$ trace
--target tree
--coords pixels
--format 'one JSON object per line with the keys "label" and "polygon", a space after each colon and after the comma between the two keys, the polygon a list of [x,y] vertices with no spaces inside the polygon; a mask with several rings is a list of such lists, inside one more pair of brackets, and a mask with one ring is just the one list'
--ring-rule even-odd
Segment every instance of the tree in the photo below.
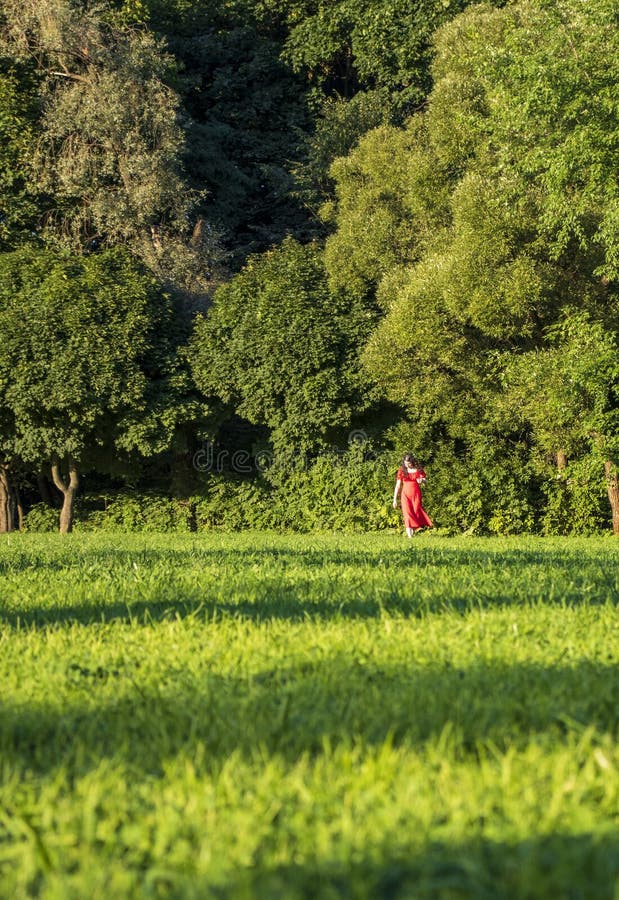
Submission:
{"label": "tree", "polygon": [[434,245],[437,236],[449,222],[449,194],[445,173],[433,157],[421,118],[413,118],[406,129],[386,125],[373,130],[363,137],[352,153],[334,162],[330,171],[336,183],[335,200],[323,207],[322,215],[335,226],[335,232],[326,240],[325,261],[332,289],[374,293],[385,276],[418,260],[424,251]]}
{"label": "tree", "polygon": [[306,75],[310,86],[309,100],[314,111],[314,125],[302,142],[302,154],[293,167],[299,197],[315,216],[321,204],[333,196],[333,180],[328,173],[333,160],[348,155],[363,134],[380,125],[401,125],[407,116],[424,106],[431,87],[432,36],[438,26],[451,19],[469,5],[469,0],[373,0],[338,0],[334,2],[302,2],[287,5],[287,35],[282,54],[296,72]]}
{"label": "tree", "polygon": [[[23,514],[19,492],[15,476],[15,469],[19,467],[19,462],[10,451],[6,452],[4,446],[0,450],[0,533],[12,532],[21,525]],[[0,433],[5,437],[13,432],[13,421],[10,410],[0,406]]]}
{"label": "tree", "polygon": [[333,190],[328,168],[335,157],[347,154],[364,132],[379,124],[397,121],[424,102],[430,86],[431,35],[437,25],[455,16],[469,0],[341,0],[318,3],[306,0],[234,0],[217,4],[204,0],[188,3],[183,0],[117,0],[124,18],[142,23],[165,38],[179,65],[177,84],[193,126],[187,130],[188,171],[209,194],[209,216],[222,230],[235,269],[249,253],[261,252],[290,233],[303,242],[326,231],[317,211]]}
{"label": "tree", "polygon": [[225,31],[208,24],[201,34],[183,42],[176,36],[172,43],[183,66],[185,108],[192,118],[192,127],[187,132],[187,167],[196,186],[208,191],[209,215],[217,224],[230,251],[230,265],[237,270],[249,254],[267,249],[290,233],[307,238],[309,231],[306,213],[292,193],[293,180],[289,170],[298,156],[301,137],[308,127],[310,118],[305,98],[306,86],[280,59],[281,44],[268,34],[262,34],[248,23],[230,21]]}
{"label": "tree", "polygon": [[418,0],[414,4],[407,0],[344,0],[311,2],[305,1],[289,5],[287,20],[289,30],[284,53],[295,69],[305,71],[313,82],[321,85],[326,92],[348,98],[361,89],[384,89],[385,101],[397,117],[410,112],[423,103],[431,87],[429,65],[432,57],[431,38],[437,27],[452,18],[468,5],[469,0]]}
{"label": "tree", "polygon": [[619,535],[619,341],[616,333],[612,333],[599,322],[592,321],[589,313],[567,309],[562,320],[549,329],[545,345],[530,352],[514,356],[504,368],[504,401],[511,416],[519,414],[523,422],[531,427],[535,444],[543,456],[556,461],[558,478],[565,479],[569,457],[586,457],[593,472],[605,477],[614,533]]}
{"label": "tree", "polygon": [[292,192],[293,180],[290,171],[299,155],[300,144],[313,119],[307,103],[307,79],[281,59],[285,16],[276,3],[249,0],[215,3],[205,0],[188,3],[183,0],[143,0],[139,3],[117,2],[123,21],[134,21],[163,39],[176,64],[174,83],[182,102],[185,138],[184,160],[189,182],[199,192],[206,192],[205,216],[216,228],[227,251],[227,265],[237,271],[249,253],[261,252],[291,233],[307,240],[310,230],[307,214]]}
{"label": "tree", "polygon": [[610,60],[619,55],[619,42],[612,4],[604,0],[583,4],[573,1],[522,0],[497,10],[488,5],[473,6],[440,30],[435,41],[434,84],[425,112],[412,118],[404,130],[384,127],[367,135],[349,157],[333,165],[337,196],[332,213],[337,229],[327,242],[326,260],[332,286],[353,282],[376,296],[385,314],[365,349],[365,363],[387,397],[407,408],[422,441],[437,433],[468,448],[499,433],[520,441],[522,422],[516,413],[498,418],[502,388],[501,369],[515,355],[545,347],[547,332],[569,308],[584,310],[611,336],[619,305],[617,290],[617,162],[619,81]]}
{"label": "tree", "polygon": [[[350,156],[333,164],[337,198],[330,211],[337,230],[327,241],[326,262],[332,287],[352,283],[376,298],[385,314],[365,349],[364,362],[385,396],[407,409],[420,451],[436,452],[445,443],[474,460],[478,446],[526,441],[531,425],[505,403],[503,372],[514,357],[547,348],[547,330],[564,319],[564,309],[584,310],[613,339],[619,303],[616,280],[617,120],[613,113],[619,94],[616,70],[607,63],[619,53],[612,3],[601,0],[585,5],[569,0],[551,4],[540,0],[522,0],[497,10],[488,5],[472,7],[441,29],[435,40],[434,85],[425,110],[411,119],[404,130],[384,126],[364,137]],[[543,390],[537,393],[543,410]]]}
{"label": "tree", "polygon": [[32,464],[50,466],[53,481],[63,496],[60,532],[70,531],[80,472],[91,465],[113,467],[115,457],[134,451],[150,456],[168,448],[178,426],[199,411],[189,392],[187,377],[182,371],[174,338],[179,317],[170,297],[162,294],[155,281],[122,251],[107,251],[86,257],[58,256],[44,250],[27,248],[0,255],[0,414],[7,427],[2,434],[0,449],[5,458],[16,458]]}
{"label": "tree", "polygon": [[[37,205],[30,193],[24,174],[25,167],[24,162],[32,148],[32,124],[36,115],[33,80],[30,72],[22,67],[17,66],[9,59],[0,58],[0,252],[13,248],[21,242],[31,239],[38,209]],[[21,505],[15,478],[15,468],[19,461],[0,454],[0,533],[11,531],[18,525],[21,515]],[[12,416],[5,410],[0,410],[0,433],[5,434],[12,430]]]}
{"label": "tree", "polygon": [[368,336],[375,319],[375,311],[349,295],[332,294],[328,288],[319,245],[302,246],[289,238],[278,248],[249,260],[245,268],[230,283],[218,289],[208,315],[198,317],[189,355],[196,384],[207,398],[218,398],[250,422],[269,426],[273,448],[278,452],[311,452],[328,445],[330,438],[349,427],[354,417],[368,408],[370,393],[360,373],[357,358],[358,348]]}
{"label": "tree", "polygon": [[174,63],[160,42],[147,29],[127,26],[115,19],[107,3],[85,6],[75,0],[5,0],[0,21],[0,47],[12,58],[37,70],[41,108],[37,123],[38,139],[28,164],[27,177],[35,194],[48,197],[40,224],[45,237],[68,245],[72,251],[83,252],[95,247],[125,244],[162,278],[192,289],[204,288],[216,257],[214,229],[193,215],[198,197],[186,187],[182,166],[184,136],[178,122],[180,100],[170,85]]}
{"label": "tree", "polygon": [[13,248],[18,243],[31,239],[36,224],[39,206],[26,177],[27,161],[34,149],[34,123],[36,116],[36,91],[32,73],[8,60],[0,60],[0,251]]}

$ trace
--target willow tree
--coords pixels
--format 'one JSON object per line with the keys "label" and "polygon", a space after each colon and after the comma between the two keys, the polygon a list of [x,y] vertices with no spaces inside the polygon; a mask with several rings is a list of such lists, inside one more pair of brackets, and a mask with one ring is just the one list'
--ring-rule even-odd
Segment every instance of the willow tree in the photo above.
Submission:
{"label": "willow tree", "polygon": [[37,79],[40,111],[36,125],[38,139],[32,152],[22,160],[32,190],[48,199],[39,221],[44,237],[66,244],[73,252],[123,243],[160,277],[194,289],[206,285],[216,258],[214,231],[197,214],[200,197],[187,188],[182,167],[184,136],[180,123],[179,98],[170,84],[174,71],[173,62],[162,43],[147,28],[127,26],[108,3],[85,4],[72,0],[4,0],[0,20],[0,51],[31,70]]}

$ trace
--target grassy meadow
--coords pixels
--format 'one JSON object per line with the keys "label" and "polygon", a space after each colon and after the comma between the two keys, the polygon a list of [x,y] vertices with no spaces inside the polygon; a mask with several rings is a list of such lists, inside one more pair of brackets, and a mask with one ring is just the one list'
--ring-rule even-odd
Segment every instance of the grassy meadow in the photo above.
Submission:
{"label": "grassy meadow", "polygon": [[86,898],[161,897],[216,898],[549,898],[619,898],[619,543],[611,538],[449,538],[427,533],[408,541],[396,534],[287,536],[259,533],[190,535],[7,535],[0,540],[0,893],[2,897]]}

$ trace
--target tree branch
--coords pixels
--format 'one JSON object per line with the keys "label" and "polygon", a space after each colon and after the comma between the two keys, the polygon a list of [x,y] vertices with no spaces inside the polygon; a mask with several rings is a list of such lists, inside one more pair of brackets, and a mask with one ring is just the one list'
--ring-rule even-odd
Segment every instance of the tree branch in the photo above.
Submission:
{"label": "tree branch", "polygon": [[60,462],[58,456],[54,453],[51,463],[51,473],[53,482],[56,487],[64,496],[67,491],[67,486],[62,477],[60,469]]}
{"label": "tree branch", "polygon": [[64,479],[61,473],[59,457],[55,454],[52,458],[51,465],[51,472],[53,482],[57,488],[64,495],[70,492],[75,492],[79,486],[79,475],[76,463],[72,456],[68,455],[68,469],[69,475],[68,480]]}
{"label": "tree branch", "polygon": [[64,78],[88,84],[89,84],[91,80],[84,76],[75,73],[56,71],[50,71],[49,74],[51,76],[55,76]]}

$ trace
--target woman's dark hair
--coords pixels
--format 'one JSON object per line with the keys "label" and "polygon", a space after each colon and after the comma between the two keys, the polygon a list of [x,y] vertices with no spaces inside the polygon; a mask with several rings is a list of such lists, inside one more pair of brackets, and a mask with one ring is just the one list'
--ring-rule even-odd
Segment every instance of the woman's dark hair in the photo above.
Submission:
{"label": "woman's dark hair", "polygon": [[418,461],[411,452],[404,455],[402,462],[402,467],[405,467],[407,461],[409,461],[412,466],[415,467],[418,465]]}

